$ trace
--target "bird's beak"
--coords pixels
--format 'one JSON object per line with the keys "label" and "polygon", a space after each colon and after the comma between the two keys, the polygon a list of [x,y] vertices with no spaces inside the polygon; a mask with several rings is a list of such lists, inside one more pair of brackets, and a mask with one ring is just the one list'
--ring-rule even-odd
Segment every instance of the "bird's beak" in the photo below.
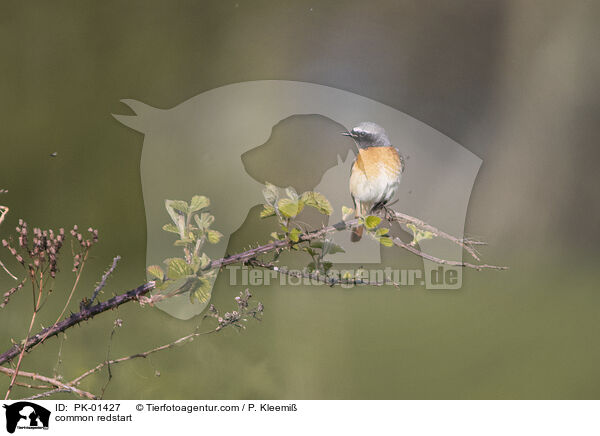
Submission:
{"label": "bird's beak", "polygon": [[345,136],[349,136],[354,138],[354,134],[353,134],[350,132],[340,132],[341,134]]}

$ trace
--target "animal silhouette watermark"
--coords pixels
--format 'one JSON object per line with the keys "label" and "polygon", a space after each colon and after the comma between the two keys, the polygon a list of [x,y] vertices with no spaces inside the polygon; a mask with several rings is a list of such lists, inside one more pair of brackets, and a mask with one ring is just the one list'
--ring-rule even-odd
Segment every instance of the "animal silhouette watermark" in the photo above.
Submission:
{"label": "animal silhouette watermark", "polygon": [[[147,265],[157,264],[172,255],[176,248],[161,229],[167,218],[163,202],[168,198],[188,198],[199,191],[212,199],[211,210],[224,237],[219,243],[209,248],[208,255],[212,258],[224,256],[231,235],[241,228],[252,208],[262,203],[262,181],[250,176],[242,158],[267,143],[280,124],[299,116],[321,116],[329,120],[336,134],[342,129],[347,130],[365,120],[371,120],[384,127],[391,141],[410,161],[397,194],[398,201],[390,208],[420,217],[455,235],[462,237],[470,193],[481,162],[479,158],[454,141],[434,129],[402,112],[371,99],[335,88],[303,82],[273,80],[236,83],[202,93],[170,109],[162,110],[134,100],[122,100],[136,115],[113,115],[123,124],[144,134],[141,162],[141,179],[146,213],[147,235]],[[328,222],[337,222],[341,217],[342,206],[352,205],[347,181],[355,153],[350,144],[349,148],[338,152],[337,159],[324,169],[314,189],[329,198],[334,210]],[[380,246],[376,241],[365,239],[359,244],[351,244],[346,235],[333,235],[334,242],[342,247],[344,252],[330,256],[333,263],[376,264],[381,262]],[[178,318],[187,319],[203,311],[206,305],[190,305],[187,299],[177,297],[157,304],[160,308]],[[458,261],[463,258],[461,248],[435,240],[422,241],[428,252],[438,257]],[[445,266],[456,271],[456,279],[450,283],[438,284],[426,278],[426,288],[459,289],[462,283],[462,273],[459,267]],[[321,144],[321,150],[311,151],[310,160],[316,167],[328,151],[328,144]],[[298,167],[298,159],[293,160],[270,162],[284,172]],[[431,277],[430,271],[439,268],[437,264],[424,260],[425,277]],[[304,142],[314,142],[314,138],[306,137]]]}

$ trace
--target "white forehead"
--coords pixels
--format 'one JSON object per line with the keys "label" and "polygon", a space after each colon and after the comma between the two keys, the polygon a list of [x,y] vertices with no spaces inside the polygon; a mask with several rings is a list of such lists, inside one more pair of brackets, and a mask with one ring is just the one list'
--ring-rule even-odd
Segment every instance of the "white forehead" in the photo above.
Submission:
{"label": "white forehead", "polygon": [[371,122],[362,122],[352,130],[359,132],[361,131],[369,133],[381,134],[385,134],[385,130],[382,127],[375,123]]}

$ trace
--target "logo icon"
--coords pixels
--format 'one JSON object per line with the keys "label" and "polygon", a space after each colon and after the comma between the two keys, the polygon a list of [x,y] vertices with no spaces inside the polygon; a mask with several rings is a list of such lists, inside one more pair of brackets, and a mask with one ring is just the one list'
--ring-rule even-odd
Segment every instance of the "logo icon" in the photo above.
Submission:
{"label": "logo icon", "polygon": [[9,433],[14,433],[16,428],[23,429],[48,429],[50,416],[51,412],[43,407],[31,402],[21,401],[8,405],[4,405],[6,417],[6,428]]}

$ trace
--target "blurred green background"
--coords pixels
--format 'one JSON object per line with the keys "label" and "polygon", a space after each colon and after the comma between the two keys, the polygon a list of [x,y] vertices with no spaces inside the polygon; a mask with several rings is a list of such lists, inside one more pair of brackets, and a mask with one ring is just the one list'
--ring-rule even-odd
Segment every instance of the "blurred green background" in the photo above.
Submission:
{"label": "blurred green background", "polygon": [[[165,109],[212,88],[241,81],[271,79],[307,81],[344,89],[395,107],[451,137],[484,160],[470,203],[466,232],[486,239],[485,261],[512,267],[507,273],[466,271],[462,291],[426,291],[422,289],[260,287],[252,291],[266,306],[265,318],[238,335],[234,330],[198,339],[184,347],[116,367],[104,398],[302,399],[593,398],[600,397],[598,287],[600,201],[598,179],[600,116],[599,2],[588,1],[270,1],[146,1],[0,2],[0,187],[10,190],[0,200],[12,209],[0,231],[6,238],[20,216],[36,227],[98,227],[101,237],[72,308],[90,291],[115,254],[124,257],[102,298],[145,281],[145,219],[138,166],[144,137],[114,121],[110,113],[128,113],[118,100],[129,97]],[[114,318],[125,320],[112,341],[111,357],[142,351],[185,335],[201,322],[199,318],[183,322],[153,308],[129,304],[69,331],[63,347],[61,372],[69,380],[104,359]],[[31,292],[25,288],[0,313],[0,349],[9,348],[11,338],[22,339],[30,322]],[[52,374],[61,340],[54,339],[25,358],[22,369]],[[36,324],[50,325],[60,310],[73,278],[66,263],[52,298]],[[230,241],[230,253],[273,231],[268,223],[251,220]],[[214,303],[227,310],[239,290],[222,277],[214,292]],[[419,266],[409,255],[394,254],[385,259],[390,264]],[[81,386],[97,392],[108,377],[105,371]],[[11,288],[12,280],[0,273],[2,289]],[[17,271],[7,252],[1,251],[0,258]],[[13,399],[28,393],[17,387]],[[264,155],[278,148],[270,143]]]}

